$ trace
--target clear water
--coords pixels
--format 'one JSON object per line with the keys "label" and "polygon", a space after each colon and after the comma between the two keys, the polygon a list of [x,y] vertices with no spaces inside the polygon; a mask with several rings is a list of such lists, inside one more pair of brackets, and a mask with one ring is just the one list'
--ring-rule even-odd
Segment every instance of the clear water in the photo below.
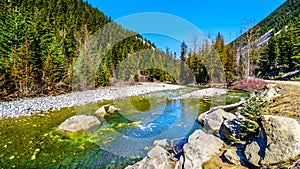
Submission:
{"label": "clear water", "polygon": [[[180,95],[198,89],[192,88],[161,92],[135,97],[86,105],[35,116],[0,120],[0,168],[103,168],[123,168],[128,165],[133,163],[142,158],[151,147],[154,140],[166,139],[174,146],[180,148],[190,134],[200,126],[196,121],[198,115],[208,110],[214,106],[228,104],[239,101],[240,97],[244,97],[248,95],[236,91],[230,92],[226,95],[212,98],[197,98],[177,99]],[[102,124],[100,127],[88,132],[76,134],[65,133],[57,131],[58,125],[68,117],[78,114],[92,114],[101,106],[107,104],[112,104],[121,110],[117,113],[106,116],[101,120]]]}

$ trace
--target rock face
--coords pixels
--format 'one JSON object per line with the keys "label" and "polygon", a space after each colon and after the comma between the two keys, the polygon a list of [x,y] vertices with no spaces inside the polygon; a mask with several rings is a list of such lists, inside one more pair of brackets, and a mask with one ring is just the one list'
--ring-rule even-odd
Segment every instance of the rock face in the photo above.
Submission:
{"label": "rock face", "polygon": [[223,142],[218,138],[210,134],[206,134],[201,130],[196,130],[189,138],[187,143],[183,146],[185,160],[184,163],[184,167],[190,169],[200,169],[202,168],[202,164],[207,161],[215,154],[220,153],[220,150],[223,146]]}
{"label": "rock face", "polygon": [[285,162],[291,159],[300,155],[300,125],[295,119],[284,117],[279,116],[264,115],[262,118],[262,124],[263,136],[258,138],[258,140],[253,142],[246,147],[245,153],[246,157],[250,163],[256,166],[261,166],[266,167]]}
{"label": "rock face", "polygon": [[158,145],[156,145],[147,153],[147,157],[144,158],[140,161],[131,166],[126,167],[126,169],[180,169],[182,168],[183,160],[181,157],[180,160],[174,159],[176,160],[173,159],[172,154],[170,154],[167,150],[162,147]]}
{"label": "rock face", "polygon": [[266,136],[265,140],[267,147],[265,151],[265,155],[263,160],[261,161],[262,165],[270,165],[279,163],[284,162],[296,156],[300,155],[300,125],[295,119],[284,117],[266,115],[262,117],[262,123],[264,131]]}
{"label": "rock face", "polygon": [[226,112],[222,109],[218,109],[211,112],[206,112],[200,115],[198,119],[198,121],[202,124],[204,129],[206,129],[208,133],[219,133],[220,128],[224,120],[225,119],[229,119],[231,120],[237,117],[234,114]]}
{"label": "rock face", "polygon": [[73,116],[64,121],[58,128],[59,130],[66,131],[74,132],[85,131],[91,129],[100,125],[101,124],[97,117],[94,116],[78,115],[77,116]]}

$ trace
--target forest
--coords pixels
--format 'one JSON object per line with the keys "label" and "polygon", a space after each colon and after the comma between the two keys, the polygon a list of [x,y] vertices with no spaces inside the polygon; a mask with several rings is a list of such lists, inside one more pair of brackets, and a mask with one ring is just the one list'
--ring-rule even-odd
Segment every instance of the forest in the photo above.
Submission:
{"label": "forest", "polygon": [[124,80],[132,78],[136,81],[163,81],[175,83],[190,83],[194,80],[198,83],[206,83],[210,80],[208,75],[215,73],[215,77],[219,76],[214,68],[205,68],[204,63],[206,58],[210,55],[217,55],[212,48],[217,47],[226,66],[226,78],[232,78],[232,60],[229,61],[225,55],[232,54],[229,48],[224,46],[224,41],[221,36],[217,37],[216,43],[212,43],[207,40],[206,44],[194,50],[188,49],[183,41],[181,56],[167,50],[163,51],[157,50],[154,44],[135,33],[124,29],[109,18],[86,2],[79,0],[54,1],[32,0],[16,0],[10,1],[6,0],[1,5],[0,22],[0,90],[1,100],[6,100],[47,95],[54,95],[69,92],[73,89],[80,90],[92,89],[96,87],[112,85],[112,77]]}
{"label": "forest", "polygon": [[71,90],[73,74],[73,69],[82,49],[84,45],[84,41],[88,39],[104,25],[111,22],[114,28],[109,30],[105,29],[101,30],[104,35],[102,40],[109,41],[113,34],[123,34],[130,33],[133,35],[125,39],[117,44],[105,55],[105,59],[101,60],[102,64],[99,68],[96,86],[104,86],[109,85],[109,79],[118,63],[130,52],[148,48],[153,45],[146,40],[141,40],[140,36],[122,28],[113,22],[99,10],[91,7],[88,3],[80,0],[52,0],[48,1],[40,0],[7,0],[1,3],[0,22],[0,92],[1,100],[17,97],[34,97],[40,95],[53,95],[68,92]]}
{"label": "forest", "polygon": [[287,27],[282,29],[279,33],[273,32],[272,36],[269,42],[264,49],[263,54],[258,63],[259,67],[257,74],[261,76],[266,78],[279,76],[278,78],[284,74],[282,73],[290,72],[299,69],[300,65],[300,19],[298,21],[292,24]]}
{"label": "forest", "polygon": [[[287,72],[299,69],[300,65],[300,21],[299,0],[288,0],[270,15],[229,44],[225,44],[223,36],[220,32],[213,40],[207,39],[201,45],[195,40],[193,48],[189,47],[183,41],[181,45],[181,52],[179,56],[168,49],[164,51],[157,49],[154,44],[136,33],[123,28],[97,9],[92,7],[88,2],[81,0],[6,0],[1,2],[0,21],[0,100],[7,100],[48,95],[56,95],[70,92],[74,90],[83,90],[92,89],[103,86],[109,86],[120,81],[156,81],[187,84],[193,83],[200,84],[227,82],[227,83],[252,76],[264,78],[277,77]],[[257,46],[256,41],[262,35],[273,28],[271,39],[263,46]],[[248,46],[247,56],[242,56],[239,50],[243,46]]]}

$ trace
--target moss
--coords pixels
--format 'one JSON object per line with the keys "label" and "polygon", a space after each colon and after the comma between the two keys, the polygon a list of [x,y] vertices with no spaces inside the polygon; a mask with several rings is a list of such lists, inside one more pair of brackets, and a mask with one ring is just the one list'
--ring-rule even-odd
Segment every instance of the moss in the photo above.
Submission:
{"label": "moss", "polygon": [[[74,164],[88,152],[93,151],[98,148],[90,136],[85,133],[78,134],[61,132],[56,129],[65,119],[77,114],[74,108],[66,108],[61,110],[49,113],[45,113],[28,117],[12,118],[0,120],[0,145],[1,149],[0,154],[0,168],[50,168]],[[99,105],[107,104],[107,102],[99,103]]]}

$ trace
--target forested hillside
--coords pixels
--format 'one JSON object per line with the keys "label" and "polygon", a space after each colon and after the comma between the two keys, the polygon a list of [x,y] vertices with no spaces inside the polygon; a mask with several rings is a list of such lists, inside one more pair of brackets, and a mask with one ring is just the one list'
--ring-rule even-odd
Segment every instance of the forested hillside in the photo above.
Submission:
{"label": "forested hillside", "polygon": [[[246,76],[240,75],[240,77],[255,76],[264,78],[281,79],[285,76],[285,73],[292,72],[299,69],[300,63],[300,1],[296,0],[288,0],[268,16],[235,40],[229,44],[235,48],[237,52],[237,67],[240,67],[239,74],[246,74]],[[248,70],[248,76],[246,73]]]}
{"label": "forested hillside", "polygon": [[[81,51],[82,46],[85,40],[100,28],[112,21],[97,9],[91,7],[88,3],[81,0],[2,0],[0,6],[0,96],[1,100],[10,97],[33,97],[39,95],[57,94],[67,92],[71,90],[74,65]],[[153,46],[150,42],[142,40],[141,36],[137,35],[124,39],[116,45],[106,54],[98,71],[96,79],[96,86],[102,86],[109,85],[111,77],[118,64],[126,57],[128,53],[148,48]],[[106,38],[108,42],[112,35],[125,33],[129,31],[123,29],[113,22],[115,29],[107,30],[101,30],[108,33]],[[103,41],[102,45],[106,45]]]}
{"label": "forested hillside", "polygon": [[257,74],[260,76],[267,78],[283,78],[280,76],[284,76],[284,73],[294,71],[300,67],[300,21],[295,22],[295,23],[288,25],[287,29],[283,29],[283,30],[277,33],[274,31],[272,36],[270,40],[267,45],[263,48],[262,55],[258,63],[259,67]]}
{"label": "forested hillside", "polygon": [[[262,35],[269,31],[269,30],[274,29],[275,33],[282,29],[286,26],[296,22],[299,21],[300,17],[300,10],[299,5],[300,7],[300,1],[298,0],[288,0],[284,3],[274,11],[268,16],[261,21],[256,25],[247,25],[250,26],[254,26],[253,29],[259,29],[259,35]],[[245,33],[239,37],[232,42],[230,43],[233,44],[239,43],[246,34]]]}

